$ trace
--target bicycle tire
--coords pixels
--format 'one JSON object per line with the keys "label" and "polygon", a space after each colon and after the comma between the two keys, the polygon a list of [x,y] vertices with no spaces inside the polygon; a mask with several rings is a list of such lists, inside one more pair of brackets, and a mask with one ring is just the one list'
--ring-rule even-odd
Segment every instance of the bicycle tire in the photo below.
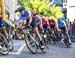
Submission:
{"label": "bicycle tire", "polygon": [[9,38],[10,39],[7,39],[9,46],[9,50],[12,51],[13,51],[14,47],[13,44],[13,40]]}
{"label": "bicycle tire", "polygon": [[[9,52],[9,47],[7,39],[5,38],[3,34],[0,33],[0,37],[2,37],[3,42],[4,41],[3,45],[4,43],[7,49],[6,51],[0,50],[0,54],[5,55],[7,55]],[[0,39],[1,39],[2,38],[0,38]]]}
{"label": "bicycle tire", "polygon": [[69,40],[67,35],[64,36],[66,36],[65,40],[66,38],[66,43],[65,44],[68,49],[70,47]]}
{"label": "bicycle tire", "polygon": [[[32,48],[29,46],[30,41],[29,40],[33,40],[30,38],[30,36],[28,36],[28,38],[25,39],[25,42],[28,49],[32,54],[36,54],[37,53],[37,48],[35,42],[33,41],[34,44],[35,46],[34,48],[33,47]],[[35,49],[35,50],[34,50]]]}

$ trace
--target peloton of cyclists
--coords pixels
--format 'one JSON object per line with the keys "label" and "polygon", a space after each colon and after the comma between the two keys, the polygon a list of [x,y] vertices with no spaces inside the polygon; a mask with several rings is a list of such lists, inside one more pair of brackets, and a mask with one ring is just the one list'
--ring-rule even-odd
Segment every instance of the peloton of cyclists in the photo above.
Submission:
{"label": "peloton of cyclists", "polygon": [[[67,30],[66,23],[64,22],[64,20],[61,19],[61,20],[58,19],[58,21],[57,22],[53,19],[51,18],[46,19],[44,16],[42,18],[39,15],[38,16],[35,10],[33,10],[31,12],[23,7],[18,8],[18,10],[20,13],[18,22],[20,23],[18,24],[18,28],[21,28],[22,26],[26,26],[27,24],[28,26],[32,26],[33,30],[35,31],[39,39],[40,39],[40,43],[41,43],[41,48],[44,48],[44,43],[43,44],[42,38],[39,32],[39,26],[43,30],[48,28],[50,31],[55,30],[56,31],[55,34],[57,31],[59,31],[60,28],[62,31],[66,32],[67,35],[69,39],[69,42],[71,44],[71,41]],[[25,30],[22,30],[24,32]],[[56,31],[56,30],[58,30]]]}

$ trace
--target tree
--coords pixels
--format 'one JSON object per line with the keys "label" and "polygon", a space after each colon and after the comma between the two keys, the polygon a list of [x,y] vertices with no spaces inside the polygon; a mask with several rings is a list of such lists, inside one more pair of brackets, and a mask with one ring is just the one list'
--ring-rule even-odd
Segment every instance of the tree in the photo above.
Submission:
{"label": "tree", "polygon": [[19,4],[26,7],[28,10],[33,10],[34,9],[37,13],[38,15],[42,16],[46,16],[47,18],[51,17],[56,20],[56,19],[64,16],[62,12],[61,11],[61,7],[59,6],[57,6],[51,3],[50,0],[26,0],[28,1],[25,0],[25,3],[23,0],[19,0]]}

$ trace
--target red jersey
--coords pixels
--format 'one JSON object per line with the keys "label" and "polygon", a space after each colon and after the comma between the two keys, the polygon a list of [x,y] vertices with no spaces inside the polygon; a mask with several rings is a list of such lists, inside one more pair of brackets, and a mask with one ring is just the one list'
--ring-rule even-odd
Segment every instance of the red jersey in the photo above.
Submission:
{"label": "red jersey", "polygon": [[48,24],[48,22],[46,18],[42,18],[42,24]]}

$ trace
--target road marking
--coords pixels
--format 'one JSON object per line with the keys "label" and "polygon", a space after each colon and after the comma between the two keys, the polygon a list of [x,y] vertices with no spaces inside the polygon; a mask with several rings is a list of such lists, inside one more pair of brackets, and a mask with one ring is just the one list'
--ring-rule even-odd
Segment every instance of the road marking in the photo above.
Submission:
{"label": "road marking", "polygon": [[25,46],[27,45],[25,44],[24,44],[18,49],[17,54],[20,54]]}
{"label": "road marking", "polygon": [[8,53],[11,54],[17,54],[19,53],[13,52]]}
{"label": "road marking", "polygon": [[23,49],[26,45],[27,44],[23,44],[17,51],[18,52],[11,52],[8,54],[21,54],[21,53]]}

